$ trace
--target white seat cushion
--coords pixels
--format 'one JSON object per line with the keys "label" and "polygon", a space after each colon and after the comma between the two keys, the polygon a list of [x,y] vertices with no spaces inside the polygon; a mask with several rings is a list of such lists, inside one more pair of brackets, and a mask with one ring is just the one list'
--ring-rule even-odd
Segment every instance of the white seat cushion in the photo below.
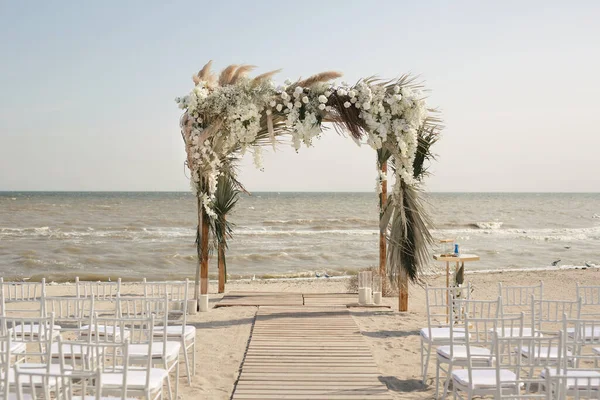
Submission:
{"label": "white seat cushion", "polygon": [[[467,360],[467,350],[465,345],[453,345],[453,360]],[[471,346],[470,349],[472,357],[477,358],[488,358],[491,354],[490,350],[486,348],[482,347],[475,347]],[[450,345],[445,345],[437,348],[437,354],[442,357],[446,359],[450,360],[451,354],[451,350]]]}
{"label": "white seat cushion", "polygon": [[[573,379],[567,378],[567,389],[569,390],[574,389],[578,384],[583,390],[587,389],[589,383],[592,388],[600,390],[600,372],[592,370],[588,371],[584,370],[566,370],[566,376],[569,377],[573,376]],[[550,369],[550,376],[556,376],[558,372],[554,369]],[[545,370],[543,370],[541,374],[542,378],[545,378]],[[565,372],[564,370],[560,372],[563,376]],[[576,379],[579,377],[581,379]]]}
{"label": "white seat cushion", "polygon": [[[130,344],[128,348],[128,353],[131,360],[136,361],[140,359],[146,359],[148,356],[149,348],[149,344]],[[181,347],[181,342],[170,342],[170,341],[166,343],[166,355],[167,361],[174,360],[178,355],[180,351]],[[152,345],[152,358],[162,358],[163,354],[163,349],[164,345],[163,342],[154,342]]]}
{"label": "white seat cushion", "polygon": [[[531,350],[527,345],[519,349],[515,347],[515,351],[519,351],[523,357],[529,358],[533,356],[537,359],[550,360],[556,360],[558,357],[559,348],[555,347],[551,347],[549,350],[548,347],[535,347],[531,355]],[[568,349],[566,355],[571,356],[572,354]]]}
{"label": "white seat cushion", "polygon": [[[182,326],[167,326],[166,332],[168,337],[180,337],[183,331]],[[186,325],[184,333],[186,339],[190,338],[195,336],[196,332],[196,328],[194,326]],[[153,336],[163,336],[165,330],[163,326],[159,327],[155,327],[153,331]]]}
{"label": "white seat cushion", "polygon": [[[598,326],[588,326],[583,329],[580,330],[580,334],[582,334],[584,339],[587,341],[600,341],[600,325]],[[572,327],[571,328],[567,328],[567,333],[569,337],[573,338],[575,333],[575,329],[576,328]]]}
{"label": "white seat cushion", "polygon": [[[429,336],[429,328],[422,328],[420,331],[420,335],[426,340],[441,340],[445,339],[450,340],[450,328],[446,327],[439,328],[431,328],[431,339]],[[453,333],[454,339],[465,339],[465,332],[464,328],[455,328]]]}
{"label": "white seat cushion", "polygon": [[11,345],[10,351],[12,355],[18,354],[22,354],[26,352],[26,343],[22,342],[12,342]]}
{"label": "white seat cushion", "polygon": [[[73,396],[69,399],[74,400],[97,400],[96,396],[94,395],[86,395],[85,397],[81,396]],[[102,396],[98,399],[103,400],[120,400],[123,398],[119,397],[106,396]],[[139,399],[133,398],[127,398],[127,400],[137,400]]]}
{"label": "white seat cushion", "polygon": [[[491,389],[495,388],[497,384],[496,379],[496,371],[492,369],[481,370],[475,369],[472,371],[473,381],[472,385],[469,381],[468,370],[466,369],[452,371],[453,380],[464,387],[469,387],[472,389]],[[511,370],[500,370],[500,378],[501,382],[506,382],[502,387],[514,387],[515,385],[516,376]]]}
{"label": "white seat cushion", "polygon": [[[126,384],[128,390],[141,390],[145,389],[147,371],[145,370],[135,369],[129,368],[127,372],[127,379]],[[101,373],[101,382],[103,388],[122,388],[123,374],[117,372]],[[167,375],[167,371],[163,369],[154,368],[150,369],[149,389],[152,391],[162,388],[163,382]]]}

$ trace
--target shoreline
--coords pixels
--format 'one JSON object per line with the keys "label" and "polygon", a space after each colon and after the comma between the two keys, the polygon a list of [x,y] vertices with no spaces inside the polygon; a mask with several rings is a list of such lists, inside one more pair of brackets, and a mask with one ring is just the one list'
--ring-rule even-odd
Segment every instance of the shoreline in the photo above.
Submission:
{"label": "shoreline", "polygon": [[[247,275],[243,275],[240,277],[232,277],[228,278],[228,283],[243,282],[260,282],[315,281],[340,280],[350,279],[356,276],[359,271],[354,271],[350,274],[330,275],[329,277],[315,276],[315,271],[306,271],[306,272],[277,275],[271,274],[265,274],[259,277]],[[524,268],[486,269],[468,269],[468,264],[466,264],[465,275],[480,274],[523,273],[532,272],[566,271],[571,270],[600,270],[600,265],[593,264],[585,265],[566,265]],[[106,281],[114,276],[105,276],[97,274],[91,274],[87,276],[83,274],[61,277],[55,276],[58,274],[36,274],[29,277],[18,277],[10,276],[4,277],[4,282],[39,282],[42,278],[46,278],[47,284],[73,284],[77,275],[81,281]],[[439,266],[439,271],[433,270],[429,270],[423,273],[423,278],[436,278],[434,277],[445,275],[445,269]],[[134,284],[142,282],[140,278],[126,277],[121,279],[121,283]],[[160,280],[148,279],[148,281],[162,281],[169,282],[185,280],[185,277],[178,279],[170,279]],[[216,278],[209,278],[210,284],[215,284],[218,282]],[[194,279],[193,275],[187,277],[192,283]],[[454,264],[451,262],[451,270]]]}

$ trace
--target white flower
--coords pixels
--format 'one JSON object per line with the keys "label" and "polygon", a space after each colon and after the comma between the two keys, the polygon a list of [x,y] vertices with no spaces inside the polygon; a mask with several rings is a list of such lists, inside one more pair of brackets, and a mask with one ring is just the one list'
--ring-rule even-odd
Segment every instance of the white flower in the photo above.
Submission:
{"label": "white flower", "polygon": [[324,92],[324,94],[327,98],[328,97],[332,94],[332,92],[328,90]]}
{"label": "white flower", "polygon": [[287,108],[292,109],[294,105],[292,102],[288,102],[287,104]]}
{"label": "white flower", "polygon": [[302,103],[298,101],[297,100],[294,104],[294,105],[296,108],[300,108],[302,105]]}
{"label": "white flower", "polygon": [[288,100],[289,98],[289,94],[288,96],[287,92],[282,92],[281,97],[284,100]]}
{"label": "white flower", "polygon": [[281,111],[283,107],[283,105],[281,104],[277,104],[276,108],[278,112],[282,112]]}
{"label": "white flower", "polygon": [[326,96],[322,95],[321,94],[318,98],[318,101],[321,103],[326,103],[328,100]]}
{"label": "white flower", "polygon": [[400,88],[397,84],[395,87],[394,85],[394,91],[395,93],[399,93],[400,92]]}
{"label": "white flower", "polygon": [[351,97],[355,97],[356,95],[356,91],[354,90],[350,90],[348,93],[349,96]]}
{"label": "white flower", "polygon": [[303,88],[299,86],[297,86],[294,91],[294,94],[299,94],[303,92]]}
{"label": "white flower", "polygon": [[326,105],[322,103],[321,104],[320,103],[318,107],[320,110],[324,110],[326,107]]}
{"label": "white flower", "polygon": [[357,109],[358,109],[362,108],[360,106],[360,104],[361,103],[357,102],[354,104]]}
{"label": "white flower", "polygon": [[284,83],[286,86],[289,86],[292,82],[289,78],[285,80]]}
{"label": "white flower", "polygon": [[345,108],[349,108],[352,104],[349,102],[345,102],[344,105]]}
{"label": "white flower", "polygon": [[306,104],[309,102],[309,98],[306,96],[305,95],[302,99],[302,102]]}
{"label": "white flower", "polygon": [[372,107],[371,106],[369,102],[365,102],[362,106],[362,107],[364,110],[368,110]]}
{"label": "white flower", "polygon": [[344,96],[348,93],[343,89],[341,88],[337,90],[337,94],[340,96]]}
{"label": "white flower", "polygon": [[329,112],[332,110],[332,107],[330,106],[326,106],[325,109],[328,113]]}
{"label": "white flower", "polygon": [[271,107],[275,107],[276,106],[276,102],[277,101],[273,100],[269,103]]}
{"label": "white flower", "polygon": [[273,112],[269,109],[266,110],[266,115],[271,115],[272,113]]}

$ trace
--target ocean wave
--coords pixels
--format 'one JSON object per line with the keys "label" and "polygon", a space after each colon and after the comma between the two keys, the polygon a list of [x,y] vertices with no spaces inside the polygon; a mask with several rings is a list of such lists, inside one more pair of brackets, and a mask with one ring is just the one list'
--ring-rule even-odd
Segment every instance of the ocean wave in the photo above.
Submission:
{"label": "ocean wave", "polygon": [[368,219],[352,217],[347,218],[324,218],[306,219],[298,218],[300,219],[280,220],[266,220],[262,222],[262,226],[268,226],[272,227],[296,225],[303,226],[312,226],[313,228],[318,227],[322,229],[329,229],[348,226],[353,227],[378,227],[378,221],[374,219]]}
{"label": "ocean wave", "polygon": [[444,237],[459,236],[476,236],[480,235],[495,236],[511,239],[522,239],[536,241],[581,241],[600,240],[600,226],[595,227],[583,228],[553,228],[531,229],[517,229],[515,228],[507,229],[438,229],[431,232],[436,236]]}
{"label": "ocean wave", "polygon": [[482,229],[499,229],[503,226],[503,222],[497,221],[488,221],[486,222],[478,222],[471,225],[477,228]]}

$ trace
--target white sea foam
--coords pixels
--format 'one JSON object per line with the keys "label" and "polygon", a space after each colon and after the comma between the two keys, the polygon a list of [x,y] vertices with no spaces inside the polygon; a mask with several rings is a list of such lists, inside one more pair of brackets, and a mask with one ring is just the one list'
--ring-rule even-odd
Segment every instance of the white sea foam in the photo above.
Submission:
{"label": "white sea foam", "polygon": [[475,224],[478,228],[483,229],[499,229],[503,226],[503,222],[497,221],[489,221],[487,222],[478,222]]}

